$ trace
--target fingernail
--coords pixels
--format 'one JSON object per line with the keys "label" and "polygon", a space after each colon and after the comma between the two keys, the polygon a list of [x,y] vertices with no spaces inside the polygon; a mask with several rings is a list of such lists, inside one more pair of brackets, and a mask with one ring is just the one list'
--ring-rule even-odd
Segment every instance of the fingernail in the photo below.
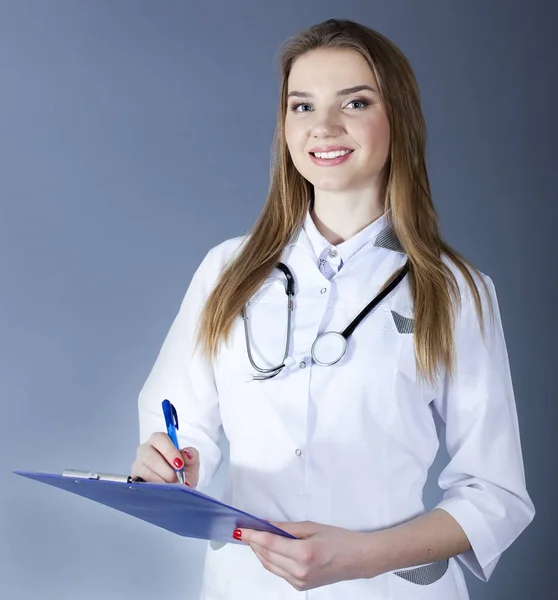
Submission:
{"label": "fingernail", "polygon": [[193,456],[192,452],[186,449],[187,450],[184,450],[185,453],[190,460],[194,459],[193,458]]}
{"label": "fingernail", "polygon": [[189,487],[191,487],[191,486],[187,481],[183,482]]}
{"label": "fingernail", "polygon": [[179,458],[175,458],[173,462],[173,463],[177,469],[179,469],[183,468],[184,464],[182,460]]}
{"label": "fingernail", "polygon": [[241,530],[237,529],[235,529],[233,533],[233,538],[240,541],[242,538],[242,534]]}

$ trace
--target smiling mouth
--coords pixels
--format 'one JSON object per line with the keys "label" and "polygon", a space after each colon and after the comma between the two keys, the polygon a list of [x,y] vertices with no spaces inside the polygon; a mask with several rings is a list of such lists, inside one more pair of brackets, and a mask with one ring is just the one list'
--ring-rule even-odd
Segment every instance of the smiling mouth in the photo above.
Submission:
{"label": "smiling mouth", "polygon": [[334,151],[328,152],[312,152],[308,153],[316,158],[324,160],[331,160],[345,156],[353,152],[353,150],[347,149],[345,150]]}

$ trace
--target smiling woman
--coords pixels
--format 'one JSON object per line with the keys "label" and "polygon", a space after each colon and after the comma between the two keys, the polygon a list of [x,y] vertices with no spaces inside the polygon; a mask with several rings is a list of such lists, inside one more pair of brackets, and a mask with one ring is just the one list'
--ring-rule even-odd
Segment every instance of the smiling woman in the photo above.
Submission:
{"label": "smiling woman", "polygon": [[[314,600],[376,599],[381,600],[465,600],[468,596],[462,568],[487,581],[501,556],[532,520],[535,510],[526,488],[516,410],[503,331],[492,281],[465,261],[443,240],[433,205],[425,163],[425,128],[417,83],[407,59],[395,45],[379,33],[352,21],[328,20],[294,36],[283,47],[281,88],[269,194],[260,216],[248,235],[230,239],[210,250],[195,275],[139,399],[140,443],[131,473],[148,481],[175,481],[174,460],[184,464],[188,484],[206,488],[222,459],[218,441],[223,431],[231,444],[225,502],[275,523],[298,540],[241,528],[230,532],[230,544],[208,550],[202,590],[202,600],[255,600],[309,597],[296,591],[313,589]],[[434,510],[426,512],[421,493],[439,443],[433,413],[445,420],[445,442],[451,459],[438,480],[444,496]],[[170,398],[180,414],[180,453],[164,433],[158,410],[162,398]],[[325,338],[333,343],[324,348],[316,356],[315,341]]]}
{"label": "smiling woman", "polygon": [[[289,102],[285,120],[285,137],[291,158],[298,172],[322,191],[344,191],[353,198],[357,192],[367,197],[366,204],[373,198],[377,217],[383,212],[382,177],[390,146],[390,129],[388,117],[378,92],[376,79],[364,57],[356,50],[341,48],[319,48],[303,54],[294,62],[288,80]],[[346,165],[341,169],[323,169],[322,167],[341,165]]]}

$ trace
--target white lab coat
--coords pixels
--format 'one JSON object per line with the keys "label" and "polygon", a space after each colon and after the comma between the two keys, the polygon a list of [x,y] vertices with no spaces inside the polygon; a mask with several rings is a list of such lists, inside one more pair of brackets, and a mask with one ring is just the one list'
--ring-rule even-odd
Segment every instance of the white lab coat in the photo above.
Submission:
{"label": "white lab coat", "polygon": [[[349,339],[347,353],[339,363],[328,368],[313,364],[309,352],[317,335],[326,330],[342,331],[376,294],[387,277],[402,266],[406,258],[389,228],[378,235],[381,244],[368,243],[329,281],[320,272],[304,229],[285,247],[281,260],[289,266],[297,282],[289,364],[278,377],[265,381],[252,381],[253,370],[248,361],[241,316],[236,320],[230,343],[222,348],[212,365],[192,353],[195,326],[205,299],[225,264],[238,250],[245,237],[229,240],[212,249],[195,273],[179,311],[139,397],[140,441],[144,443],[152,432],[165,430],[160,407],[164,397],[175,403],[180,419],[180,444],[197,447],[201,457],[200,490],[204,491],[222,460],[218,442],[222,429],[230,442],[230,466],[223,501],[268,520],[297,521],[308,520],[360,531],[372,531],[391,527],[425,513],[422,497],[423,486],[439,445],[432,411],[437,411],[446,422],[446,446],[451,459],[438,480],[444,494],[438,506],[451,514],[463,528],[472,546],[471,552],[451,558],[442,578],[423,586],[389,572],[372,579],[346,581],[299,593],[285,581],[264,569],[249,547],[236,544],[209,545],[202,588],[202,600],[283,600],[306,598],[313,600],[464,600],[468,598],[462,566],[487,581],[501,555],[533,519],[535,511],[526,489],[515,403],[502,328],[493,283],[484,275],[495,308],[492,322],[484,294],[486,338],[482,339],[471,294],[458,271],[454,269],[464,298],[455,329],[457,372],[451,383],[444,376],[436,387],[417,382],[412,327],[413,309],[408,278],[361,323]],[[258,366],[280,365],[284,352],[286,317],[285,277],[275,268],[248,305],[252,353]]]}

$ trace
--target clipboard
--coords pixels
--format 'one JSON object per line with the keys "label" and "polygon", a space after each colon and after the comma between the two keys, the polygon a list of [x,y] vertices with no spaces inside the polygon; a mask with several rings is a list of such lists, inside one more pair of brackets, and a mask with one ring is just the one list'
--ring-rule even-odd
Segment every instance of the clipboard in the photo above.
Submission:
{"label": "clipboard", "polygon": [[95,473],[88,473],[84,471],[65,471],[63,475],[28,471],[14,471],[15,474],[50,485],[89,499],[167,530],[181,536],[209,540],[213,542],[243,544],[231,536],[236,528],[246,528],[269,532],[293,539],[297,539],[287,532],[256,516],[252,515],[184,485],[131,481],[127,476],[109,475],[104,478]]}

